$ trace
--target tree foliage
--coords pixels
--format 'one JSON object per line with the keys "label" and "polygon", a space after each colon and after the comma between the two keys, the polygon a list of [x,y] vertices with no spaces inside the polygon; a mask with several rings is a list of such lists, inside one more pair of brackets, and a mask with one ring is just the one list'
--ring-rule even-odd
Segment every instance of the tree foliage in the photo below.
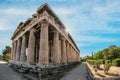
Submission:
{"label": "tree foliage", "polygon": [[4,48],[2,53],[3,55],[3,59],[5,60],[9,60],[10,59],[11,47],[10,46],[6,46],[5,49]]}
{"label": "tree foliage", "polygon": [[109,60],[113,59],[120,58],[120,47],[117,47],[116,45],[113,45],[109,46],[109,47],[102,50],[93,55],[94,59],[107,59],[105,60],[109,59]]}
{"label": "tree foliage", "polygon": [[11,52],[11,47],[10,46],[6,46],[4,50],[3,51],[3,55],[10,54]]}

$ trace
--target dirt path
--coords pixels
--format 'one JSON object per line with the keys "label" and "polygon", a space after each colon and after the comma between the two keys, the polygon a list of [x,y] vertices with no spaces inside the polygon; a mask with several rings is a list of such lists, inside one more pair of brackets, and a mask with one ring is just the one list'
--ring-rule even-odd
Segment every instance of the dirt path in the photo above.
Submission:
{"label": "dirt path", "polygon": [[77,67],[73,69],[73,70],[69,72],[62,78],[59,80],[87,80],[87,70],[86,63],[83,63],[81,64]]}
{"label": "dirt path", "polygon": [[0,80],[25,80],[27,79],[23,78],[24,77],[20,74],[14,71],[10,68],[7,66],[7,62],[3,61],[0,61]]}

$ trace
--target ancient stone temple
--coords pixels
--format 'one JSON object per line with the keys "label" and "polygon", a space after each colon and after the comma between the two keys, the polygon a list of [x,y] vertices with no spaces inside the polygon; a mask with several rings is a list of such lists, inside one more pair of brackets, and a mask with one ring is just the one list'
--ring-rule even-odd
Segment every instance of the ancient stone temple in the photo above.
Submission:
{"label": "ancient stone temple", "polygon": [[66,64],[72,62],[79,62],[80,60],[80,52],[73,39],[68,31],[66,31],[66,27],[64,25],[53,11],[48,5],[49,4],[44,4],[38,8],[36,13],[32,15],[32,18],[28,18],[25,22],[20,22],[20,23],[12,36],[12,60],[15,61],[22,62],[26,62],[32,64],[40,64],[47,65],[53,63],[54,64],[60,63],[64,63]]}

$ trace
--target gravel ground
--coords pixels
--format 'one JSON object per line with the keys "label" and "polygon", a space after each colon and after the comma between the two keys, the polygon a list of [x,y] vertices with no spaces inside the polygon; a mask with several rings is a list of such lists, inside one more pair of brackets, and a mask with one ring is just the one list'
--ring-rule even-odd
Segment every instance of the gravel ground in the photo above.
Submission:
{"label": "gravel ground", "polygon": [[10,68],[8,67],[7,62],[3,61],[0,61],[0,80],[26,80],[22,75],[22,74],[16,72]]}
{"label": "gravel ground", "polygon": [[68,72],[65,76],[60,79],[61,80],[87,80],[87,70],[86,63],[83,63],[81,64],[72,70],[73,71]]}

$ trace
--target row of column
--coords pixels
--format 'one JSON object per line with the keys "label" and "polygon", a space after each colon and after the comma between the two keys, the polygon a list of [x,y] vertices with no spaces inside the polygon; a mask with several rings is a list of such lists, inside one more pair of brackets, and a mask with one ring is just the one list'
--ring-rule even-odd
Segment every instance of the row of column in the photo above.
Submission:
{"label": "row of column", "polygon": [[[77,52],[69,43],[70,42],[66,42],[68,41],[64,38],[61,39],[61,47],[60,49],[59,38],[59,32],[57,31],[55,31],[54,36],[53,47],[54,45],[53,49],[54,47],[53,54],[53,62],[56,63],[62,63],[60,62],[64,63],[71,62],[79,61],[79,56]],[[13,60],[25,62],[26,61],[30,63],[34,63],[34,59],[35,39],[34,32],[36,31],[33,29],[30,30],[28,45],[28,49],[27,60],[26,59],[26,39],[25,35],[23,35],[21,40],[19,39],[15,42],[13,42]],[[49,24],[45,22],[41,24],[40,38],[39,57],[39,63],[42,64],[49,64],[49,57],[48,54],[49,56],[48,48],[49,50],[48,45],[48,30]]]}

